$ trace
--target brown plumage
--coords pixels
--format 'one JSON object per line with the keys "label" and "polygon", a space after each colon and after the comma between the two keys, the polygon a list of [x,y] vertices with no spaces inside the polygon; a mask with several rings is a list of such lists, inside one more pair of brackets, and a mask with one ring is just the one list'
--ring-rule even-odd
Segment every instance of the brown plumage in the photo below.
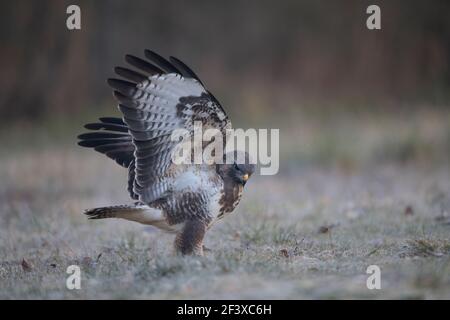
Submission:
{"label": "brown plumage", "polygon": [[[128,189],[131,199],[137,200],[136,204],[89,209],[85,213],[90,219],[121,218],[155,226],[165,231],[175,233],[175,250],[181,254],[203,254],[202,246],[204,235],[213,223],[228,213],[232,212],[239,202],[245,183],[254,171],[254,166],[246,153],[244,163],[222,164],[175,164],[171,157],[177,145],[170,137],[176,129],[186,129],[188,139],[194,135],[194,122],[200,121],[204,129],[217,128],[224,138],[231,124],[223,108],[214,96],[205,88],[200,80],[191,69],[178,59],[171,57],[169,61],[151,51],[145,50],[146,60],[129,55],[124,59],[137,70],[120,67],[115,68],[115,72],[125,79],[109,79],[108,83],[112,87],[123,119],[109,117],[99,118],[100,122],[88,124],[84,127],[93,131],[80,135],[79,145],[92,148],[114,160],[120,165],[128,169]],[[203,142],[203,148],[209,144]]]}

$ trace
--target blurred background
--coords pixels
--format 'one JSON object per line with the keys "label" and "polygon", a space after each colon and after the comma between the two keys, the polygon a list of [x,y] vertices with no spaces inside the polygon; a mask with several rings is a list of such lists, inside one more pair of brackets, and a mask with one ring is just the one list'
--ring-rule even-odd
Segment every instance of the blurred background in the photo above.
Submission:
{"label": "blurred background", "polygon": [[[113,97],[104,80],[112,75],[113,66],[122,64],[126,52],[142,56],[144,48],[150,48],[166,56],[173,55],[180,58],[193,68],[230,113],[236,127],[281,128],[283,159],[306,163],[342,163],[346,165],[363,161],[437,159],[448,161],[450,133],[449,111],[450,89],[450,3],[444,0],[428,1],[376,1],[381,8],[381,30],[367,30],[366,25],[366,8],[374,1],[244,1],[197,1],[193,4],[158,0],[129,2],[117,0],[87,1],[39,1],[19,0],[1,2],[0,99],[0,116],[5,120],[0,131],[7,144],[14,137],[12,148],[46,137],[51,145],[59,141],[75,143],[75,135],[82,124],[99,115],[118,115]],[[75,3],[81,7],[81,30],[69,31],[66,27],[66,7]]]}

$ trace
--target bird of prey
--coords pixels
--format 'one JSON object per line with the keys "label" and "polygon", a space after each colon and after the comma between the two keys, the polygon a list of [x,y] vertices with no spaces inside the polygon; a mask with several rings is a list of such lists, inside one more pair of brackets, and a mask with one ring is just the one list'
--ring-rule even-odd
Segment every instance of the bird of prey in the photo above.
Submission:
{"label": "bird of prey", "polygon": [[[135,203],[130,205],[110,206],[86,210],[84,213],[91,219],[120,218],[154,226],[165,231],[176,234],[174,247],[176,252],[183,255],[203,255],[203,237],[213,223],[234,210],[240,200],[244,186],[256,168],[245,151],[231,151],[235,157],[240,154],[244,161],[231,163],[222,163],[218,161],[211,163],[193,164],[187,163],[179,164],[173,163],[171,155],[178,143],[170,138],[175,129],[185,129],[189,137],[194,135],[194,122],[200,122],[204,128],[215,128],[225,137],[226,133],[231,127],[231,123],[225,111],[218,101],[205,87],[200,79],[185,63],[174,57],[166,59],[151,50],[145,50],[145,59],[126,54],[125,60],[131,67],[115,67],[115,73],[123,79],[108,79],[108,83],[112,88],[123,118],[109,117],[100,118],[99,122],[86,124],[85,128],[93,131],[78,136],[80,146],[92,148],[114,160],[121,166],[128,169],[128,192]],[[203,147],[208,144],[202,141]]]}

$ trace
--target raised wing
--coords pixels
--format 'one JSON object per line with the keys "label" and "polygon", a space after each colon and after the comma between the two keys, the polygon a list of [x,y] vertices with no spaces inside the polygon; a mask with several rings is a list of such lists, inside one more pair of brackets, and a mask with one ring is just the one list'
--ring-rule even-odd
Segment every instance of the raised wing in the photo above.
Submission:
{"label": "raised wing", "polygon": [[169,189],[174,177],[175,171],[170,169],[172,165],[172,153],[177,143],[171,140],[172,132],[177,129],[187,129],[192,136],[194,121],[200,121],[208,128],[216,128],[223,131],[232,126],[224,110],[216,99],[207,91],[193,71],[178,59],[171,57],[169,61],[151,51],[145,50],[147,61],[127,54],[126,61],[137,70],[120,67],[115,68],[115,72],[125,79],[108,79],[108,83],[114,90],[114,94],[119,102],[119,108],[123,115],[123,122],[127,125],[134,147],[134,178],[133,191],[142,202],[150,203],[164,195]]}

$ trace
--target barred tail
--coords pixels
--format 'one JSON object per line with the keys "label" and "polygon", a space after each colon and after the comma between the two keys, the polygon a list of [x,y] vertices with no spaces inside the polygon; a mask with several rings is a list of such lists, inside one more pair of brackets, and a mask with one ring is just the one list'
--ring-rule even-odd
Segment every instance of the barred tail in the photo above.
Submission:
{"label": "barred tail", "polygon": [[115,206],[111,206],[103,207],[88,209],[84,211],[84,214],[88,216],[89,219],[97,219],[112,218],[116,218],[129,212],[132,211],[136,210],[136,206],[134,205],[119,205]]}
{"label": "barred tail", "polygon": [[151,208],[146,205],[137,203],[138,204],[124,205],[112,206],[89,209],[84,212],[88,217],[90,219],[118,218],[120,218],[145,224],[152,225],[165,229],[166,224],[165,219],[161,211],[157,209]]}

